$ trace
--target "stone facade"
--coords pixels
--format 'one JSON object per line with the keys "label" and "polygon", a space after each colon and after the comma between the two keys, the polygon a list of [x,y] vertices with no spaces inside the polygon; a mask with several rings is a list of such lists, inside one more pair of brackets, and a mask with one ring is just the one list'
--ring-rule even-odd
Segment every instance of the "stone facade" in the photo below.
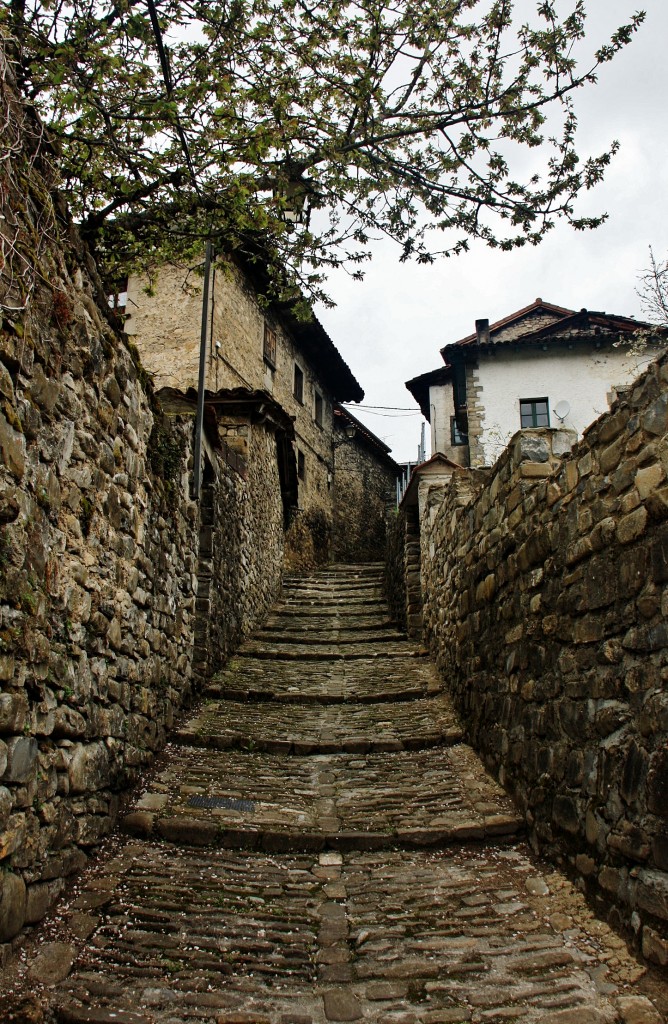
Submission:
{"label": "stone facade", "polygon": [[387,528],[384,581],[384,591],[389,607],[392,619],[402,630],[407,631],[406,596],[406,551],[405,516],[398,508],[395,515],[390,518]]}
{"label": "stone facade", "polygon": [[[213,528],[211,534],[211,566],[208,651],[210,672],[219,668],[228,656],[262,619],[280,592],[284,549],[283,517],[275,435],[262,425],[248,425],[248,463],[243,476],[237,471],[218,472],[218,478],[204,484],[213,501]],[[220,467],[219,457],[213,464]],[[203,599],[205,587],[199,591]]]}
{"label": "stone facade", "polygon": [[385,556],[387,521],[396,504],[396,484],[399,468],[389,455],[389,449],[344,410],[339,409],[337,420],[355,424],[355,434],[349,438],[338,423],[333,444],[333,535],[332,554],[335,561],[346,563],[382,561]]}
{"label": "stone facade", "polygon": [[3,149],[14,157],[0,163],[0,233],[11,230],[16,260],[6,260],[0,276],[0,791],[0,944],[8,942],[24,925],[40,919],[65,882],[112,826],[121,794],[162,745],[175,716],[196,687],[193,651],[208,562],[213,566],[208,597],[215,624],[211,637],[221,658],[259,621],[279,589],[283,517],[276,482],[276,439],[269,429],[253,426],[257,473],[244,473],[210,421],[208,430],[209,474],[207,486],[215,516],[208,523],[190,497],[192,416],[163,415],[136,354],[116,329],[101,282],[64,209],[51,196],[50,162],[41,127],[11,92],[11,73],[2,67]]}
{"label": "stone facade", "polygon": [[519,432],[484,481],[467,470],[458,471],[444,497],[426,506],[421,522],[421,573],[425,635],[456,698],[471,740],[524,810],[534,846],[567,862],[593,897],[609,907],[612,919],[631,930],[648,959],[668,964],[668,702],[665,685],[668,666],[668,362],[664,357],[648,370],[610,412],[596,421],[570,452],[570,438],[555,430]]}
{"label": "stone facade", "polygon": [[[294,454],[298,491],[286,537],[286,568],[298,571],[326,561],[331,557],[332,516],[332,443],[334,399],[359,400],[364,394],[318,323],[300,325],[283,310],[265,306],[249,268],[243,268],[231,259],[224,259],[214,271],[210,292],[211,336],[207,359],[207,389],[218,392],[225,388],[267,392],[294,421]],[[144,364],[158,387],[172,387],[184,391],[197,385],[199,359],[202,277],[186,267],[164,266],[150,276],[129,279],[125,328],[136,342]]]}

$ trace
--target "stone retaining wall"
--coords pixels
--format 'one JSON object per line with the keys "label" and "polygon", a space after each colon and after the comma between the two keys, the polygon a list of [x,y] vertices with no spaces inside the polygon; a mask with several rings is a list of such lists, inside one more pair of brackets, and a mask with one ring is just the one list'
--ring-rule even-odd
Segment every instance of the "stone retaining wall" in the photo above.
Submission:
{"label": "stone retaining wall", "polygon": [[397,510],[396,514],[389,519],[387,532],[384,583],[384,590],[392,618],[404,631],[407,627],[406,600],[406,555],[405,551],[406,535],[405,515],[402,510]]}
{"label": "stone retaining wall", "polygon": [[421,524],[422,580],[425,633],[463,715],[471,740],[524,810],[534,846],[568,862],[593,896],[613,905],[612,918],[631,928],[648,959],[668,963],[668,662],[668,362],[665,357],[651,367],[609,413],[594,423],[572,452],[564,455],[560,432],[540,431],[518,433],[493,469],[486,485],[478,481],[466,506],[461,508],[459,473],[442,502],[427,508]]}
{"label": "stone retaining wall", "polygon": [[[14,157],[0,163],[0,237],[6,257],[0,278],[0,950],[24,925],[40,919],[63,886],[65,877],[84,865],[88,851],[111,829],[121,795],[164,742],[167,731],[194,688],[193,658],[198,577],[206,559],[200,548],[200,505],[190,500],[192,417],[162,417],[141,365],[114,325],[101,282],[66,213],[51,193],[50,157],[39,122],[17,100],[6,63],[0,67],[3,136],[0,145]],[[282,516],[280,489],[268,496],[277,474],[275,437],[258,426],[256,463],[245,476],[228,466],[210,436],[215,566],[210,597],[220,658],[261,618],[280,587]]]}
{"label": "stone retaining wall", "polygon": [[249,429],[248,463],[243,477],[225,467],[226,472],[218,472],[214,496],[214,517],[209,645],[209,673],[216,671],[247,635],[257,626],[280,593],[282,576],[284,547],[283,515],[275,434],[263,425],[252,425]]}

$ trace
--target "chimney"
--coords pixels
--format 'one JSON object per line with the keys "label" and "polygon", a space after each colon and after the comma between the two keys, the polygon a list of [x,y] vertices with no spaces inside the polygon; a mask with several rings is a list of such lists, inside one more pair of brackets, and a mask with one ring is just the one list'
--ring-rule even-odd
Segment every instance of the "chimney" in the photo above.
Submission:
{"label": "chimney", "polygon": [[477,342],[480,345],[490,344],[490,338],[489,319],[479,319],[475,321]]}

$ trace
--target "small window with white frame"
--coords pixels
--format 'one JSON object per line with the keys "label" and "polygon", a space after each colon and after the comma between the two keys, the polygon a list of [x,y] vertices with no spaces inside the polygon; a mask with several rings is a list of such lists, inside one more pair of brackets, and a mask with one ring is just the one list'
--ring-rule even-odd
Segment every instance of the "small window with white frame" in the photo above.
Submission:
{"label": "small window with white frame", "polygon": [[529,428],[550,427],[549,408],[549,399],[545,397],[543,398],[520,399],[520,417],[522,429]]}

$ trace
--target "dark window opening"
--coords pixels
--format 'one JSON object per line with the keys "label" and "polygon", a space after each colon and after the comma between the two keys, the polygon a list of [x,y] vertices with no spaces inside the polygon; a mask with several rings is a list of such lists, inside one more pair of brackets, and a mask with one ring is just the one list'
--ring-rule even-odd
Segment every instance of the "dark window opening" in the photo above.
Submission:
{"label": "dark window opening", "polygon": [[303,452],[298,449],[297,452],[297,475],[299,480],[305,481],[305,456]]}
{"label": "dark window opening", "polygon": [[520,400],[520,407],[521,427],[526,428],[549,427],[549,402],[547,398],[541,398],[539,399],[528,399]]}
{"label": "dark window opening", "polygon": [[296,400],[303,404],[304,382],[304,377],[303,372],[299,366],[295,363],[294,370],[294,378],[293,393]]}
{"label": "dark window opening", "polygon": [[276,333],[265,322],[264,329],[263,356],[265,361],[274,369],[276,368]]}
{"label": "dark window opening", "polygon": [[321,427],[323,426],[324,418],[324,408],[323,397],[315,390],[314,407],[314,419],[316,424]]}
{"label": "dark window opening", "polygon": [[465,364],[462,362],[456,362],[453,366],[453,395],[455,410],[464,409],[467,405],[466,372]]}
{"label": "dark window opening", "polygon": [[452,446],[461,446],[468,445],[468,436],[462,426],[457,423],[457,418],[454,416],[450,416],[451,442]]}

